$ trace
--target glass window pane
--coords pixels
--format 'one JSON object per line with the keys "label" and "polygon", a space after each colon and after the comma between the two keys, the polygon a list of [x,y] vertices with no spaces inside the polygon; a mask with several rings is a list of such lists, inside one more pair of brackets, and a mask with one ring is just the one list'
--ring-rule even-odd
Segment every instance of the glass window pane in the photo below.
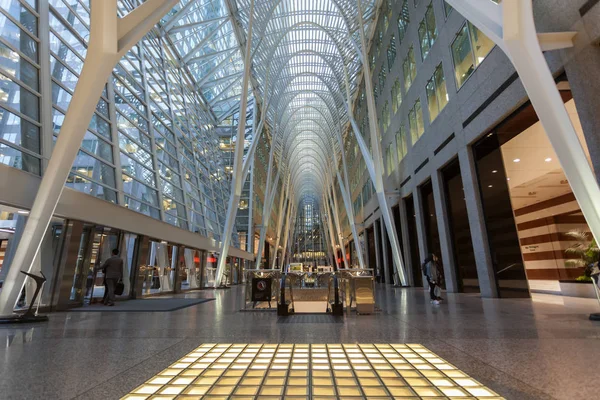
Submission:
{"label": "glass window pane", "polygon": [[158,209],[136,200],[128,196],[125,196],[125,207],[126,207],[132,210],[146,215],[156,219],[160,219],[160,213]]}
{"label": "glass window pane", "polygon": [[93,182],[81,176],[73,174],[70,174],[65,185],[73,189],[93,196],[113,203],[117,203],[117,196],[116,192],[96,183]]}
{"label": "glass window pane", "polygon": [[20,169],[24,171],[32,173],[39,176],[41,172],[40,167],[40,160],[33,156],[20,151],[3,143],[0,143],[0,163],[12,167]]}
{"label": "glass window pane", "polygon": [[39,91],[39,73],[37,68],[23,58],[17,53],[3,43],[0,42],[0,68],[9,75],[20,80],[34,90]]}
{"label": "glass window pane", "polygon": [[437,99],[439,112],[441,112],[448,102],[449,100],[443,68],[441,64],[436,68],[434,74],[434,78],[436,90],[436,97]]}
{"label": "glass window pane", "polygon": [[0,38],[2,38],[16,49],[20,51],[25,55],[38,63],[38,55],[37,57],[38,46],[36,41],[5,16],[4,14],[0,13]]}
{"label": "glass window pane", "polygon": [[125,193],[129,195],[144,201],[155,207],[159,207],[158,196],[158,192],[130,177],[123,175],[123,189]]}
{"label": "glass window pane", "polygon": [[495,45],[493,41],[484,34],[476,27],[469,22],[468,25],[471,36],[472,44],[474,52],[476,65],[480,64]]}
{"label": "glass window pane", "polygon": [[115,178],[115,172],[114,168],[80,150],[73,164],[72,169],[73,172],[90,179],[102,183],[111,187],[116,187]]}
{"label": "glass window pane", "polygon": [[34,94],[25,88],[19,85],[4,75],[0,74],[0,104],[4,104],[20,112],[36,121],[39,121],[39,98]]}
{"label": "glass window pane", "polygon": [[84,138],[82,142],[81,148],[97,156],[110,163],[114,163],[112,150],[112,146],[103,140],[98,138],[96,135],[88,131],[87,131]]}
{"label": "glass window pane", "polygon": [[432,47],[438,35],[437,27],[435,19],[434,7],[430,4],[425,15],[425,20],[429,39],[430,43],[430,47]]}
{"label": "glass window pane", "polygon": [[474,69],[474,58],[472,52],[467,25],[465,24],[458,33],[451,47],[455,70],[457,86],[460,88],[472,73]]}
{"label": "glass window pane", "polygon": [[430,43],[429,39],[427,35],[427,29],[424,21],[419,24],[418,31],[419,38],[421,50],[422,59],[425,59],[429,52],[430,47]]}
{"label": "glass window pane", "polygon": [[132,158],[121,152],[120,155],[120,160],[123,173],[125,173],[142,181],[154,187],[156,187],[155,177],[154,173]]}
{"label": "glass window pane", "polygon": [[433,79],[427,82],[426,88],[428,107],[430,119],[433,120],[437,117],[439,111],[437,102],[436,97],[435,85]]}
{"label": "glass window pane", "polygon": [[0,108],[0,136],[3,140],[11,143],[36,153],[40,154],[40,130],[37,126],[2,108]]}

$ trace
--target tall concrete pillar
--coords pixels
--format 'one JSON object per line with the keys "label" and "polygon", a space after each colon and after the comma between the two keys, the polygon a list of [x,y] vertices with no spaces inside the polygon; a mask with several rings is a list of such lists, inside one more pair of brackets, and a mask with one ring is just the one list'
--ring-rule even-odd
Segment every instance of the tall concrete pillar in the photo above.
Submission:
{"label": "tall concrete pillar", "polygon": [[483,208],[481,201],[477,175],[472,152],[469,147],[464,147],[459,152],[459,161],[462,180],[473,247],[480,289],[482,297],[487,298],[498,297],[498,293],[495,275],[484,217]]}
{"label": "tall concrete pillar", "polygon": [[587,145],[591,158],[593,168],[598,182],[600,183],[600,99],[598,95],[600,92],[600,80],[596,78],[600,75],[600,50],[596,47],[587,45],[565,65],[565,69],[575,103]]}
{"label": "tall concrete pillar", "polygon": [[450,228],[449,213],[441,172],[439,170],[432,173],[432,183],[436,216],[439,239],[440,239],[441,257],[443,265],[446,287],[447,292],[458,292],[458,286],[456,270],[456,259],[454,256],[454,250],[452,244],[452,233]]}
{"label": "tall concrete pillar", "polygon": [[[417,185],[413,191],[413,198],[414,204],[416,225],[417,229],[418,247],[419,248],[420,264],[424,261],[427,256],[429,251],[427,243],[425,220],[423,215],[422,202],[422,197],[420,187]],[[423,279],[423,287],[427,288],[428,286],[426,279]]]}

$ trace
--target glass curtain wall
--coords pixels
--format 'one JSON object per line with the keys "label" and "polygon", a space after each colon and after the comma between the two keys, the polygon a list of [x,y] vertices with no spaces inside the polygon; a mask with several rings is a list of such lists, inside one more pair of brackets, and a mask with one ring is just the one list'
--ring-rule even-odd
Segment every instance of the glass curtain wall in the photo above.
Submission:
{"label": "glass curtain wall", "polygon": [[39,15],[34,1],[22,2],[12,0],[2,0],[0,4],[0,163],[38,175],[41,174],[42,145],[41,141],[40,104],[41,91],[40,84],[39,31]]}
{"label": "glass curtain wall", "polygon": [[[201,74],[196,76],[183,64],[176,45],[160,26],[148,34],[120,60],[101,95],[66,184],[71,188],[188,230],[220,241],[229,191],[229,185],[219,152],[215,126],[223,119],[235,112],[233,96],[225,103],[217,117],[197,88]],[[3,0],[0,6],[0,163],[38,175],[42,173],[41,159],[51,157],[52,145],[58,136],[82,70],[90,33],[90,0]],[[125,15],[141,2],[134,0],[122,0],[117,2],[119,15]],[[48,29],[40,29],[40,20],[48,22]],[[44,112],[48,114],[48,124],[42,126]],[[48,15],[40,16],[41,9],[48,9]]]}
{"label": "glass curtain wall", "polygon": [[323,223],[319,206],[317,199],[311,196],[307,196],[302,199],[297,212],[295,233],[293,255],[294,262],[310,263],[316,265],[326,265],[326,241],[324,237]]}

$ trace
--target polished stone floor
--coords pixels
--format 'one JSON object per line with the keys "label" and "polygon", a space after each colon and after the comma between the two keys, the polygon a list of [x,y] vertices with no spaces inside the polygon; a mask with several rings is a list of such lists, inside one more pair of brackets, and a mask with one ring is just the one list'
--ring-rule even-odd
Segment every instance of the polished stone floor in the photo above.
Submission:
{"label": "polished stone floor", "polygon": [[420,344],[507,399],[598,399],[596,381],[600,356],[600,323],[587,320],[589,312],[598,312],[598,305],[591,300],[561,298],[536,294],[533,300],[503,300],[481,299],[474,294],[447,295],[447,305],[431,306],[423,290],[378,286],[377,298],[382,312],[374,315],[350,315],[338,321],[319,315],[299,315],[281,320],[272,312],[239,312],[243,294],[241,286],[225,291],[205,291],[188,294],[187,297],[208,298],[216,297],[214,301],[172,312],[160,313],[54,313],[45,325],[0,327],[0,397],[4,399],[117,399],[127,394],[204,343],[284,343],[333,343],[337,344],[374,343]]}

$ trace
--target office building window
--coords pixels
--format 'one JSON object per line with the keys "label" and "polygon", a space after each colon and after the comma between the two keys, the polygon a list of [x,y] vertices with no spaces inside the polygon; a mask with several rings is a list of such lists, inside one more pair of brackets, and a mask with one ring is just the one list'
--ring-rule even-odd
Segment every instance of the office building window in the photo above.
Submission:
{"label": "office building window", "polygon": [[397,153],[398,162],[399,162],[404,158],[407,153],[406,132],[404,125],[405,124],[401,124],[400,128],[397,130],[395,135],[396,139]]}
{"label": "office building window", "polygon": [[397,23],[398,27],[398,37],[399,43],[402,43],[410,22],[410,15],[407,0],[404,0],[401,7],[400,12]]}
{"label": "office building window", "polygon": [[382,67],[378,75],[379,90],[379,94],[381,94],[382,93],[385,86],[385,84],[387,76],[385,69],[385,68]]}
{"label": "office building window", "polygon": [[429,115],[431,121],[433,121],[447,104],[449,100],[446,85],[442,64],[440,63],[436,68],[433,75],[426,85]]}
{"label": "office building window", "polygon": [[423,19],[419,25],[418,31],[420,42],[422,59],[424,60],[426,58],[438,35],[434,12],[432,3],[427,8],[425,15]]}
{"label": "office building window", "polygon": [[494,46],[493,42],[473,25],[469,22],[465,22],[460,30],[451,46],[452,55],[454,64],[457,86],[459,89],[471,75],[477,66],[481,64]]}
{"label": "office building window", "polygon": [[417,99],[413,107],[409,112],[409,119],[410,131],[412,143],[414,145],[424,132],[424,124],[421,104],[420,99]]}
{"label": "office building window", "polygon": [[384,104],[382,112],[382,135],[387,130],[391,122],[391,120],[388,101],[387,100]]}
{"label": "office building window", "polygon": [[381,47],[383,43],[383,30],[380,28],[378,32],[378,35],[376,41],[376,53],[377,59],[380,55],[381,51]]}
{"label": "office building window", "polygon": [[386,171],[387,175],[390,175],[393,171],[395,167],[394,151],[393,146],[393,142],[391,142],[386,148],[385,154],[386,160]]}
{"label": "office building window", "polygon": [[398,110],[402,102],[401,84],[400,83],[399,79],[396,79],[392,87],[392,108],[394,115]]}
{"label": "office building window", "polygon": [[447,18],[453,10],[453,8],[447,1],[443,0],[445,13],[446,17]]}
{"label": "office building window", "polygon": [[387,49],[387,53],[388,69],[391,72],[393,65],[396,59],[396,48],[395,37],[393,34]]}
{"label": "office building window", "polygon": [[416,76],[416,64],[414,56],[414,51],[412,46],[411,46],[405,59],[403,63],[403,70],[404,80],[405,92],[408,92]]}

